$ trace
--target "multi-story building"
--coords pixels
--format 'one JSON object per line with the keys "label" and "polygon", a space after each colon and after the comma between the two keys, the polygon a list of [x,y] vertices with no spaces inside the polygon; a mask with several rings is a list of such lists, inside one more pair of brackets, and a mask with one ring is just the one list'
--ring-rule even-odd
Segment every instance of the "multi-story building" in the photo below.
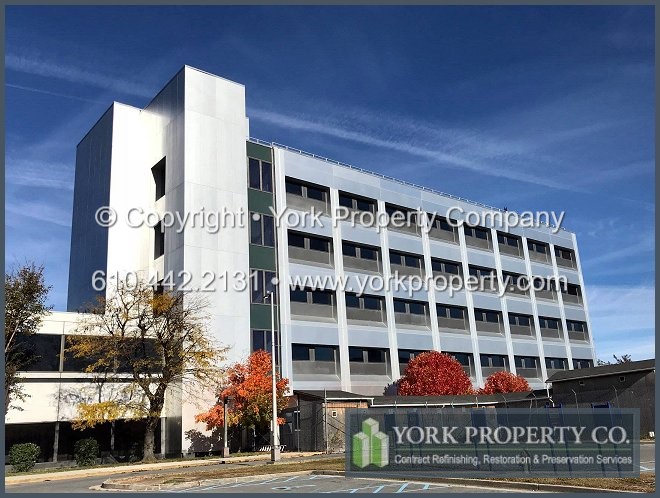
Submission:
{"label": "multi-story building", "polygon": [[[143,110],[114,102],[78,145],[76,167],[68,303],[69,312],[57,318],[75,322],[75,313],[102,291],[95,288],[95,277],[111,280],[135,271],[195,292],[209,291],[212,335],[231,348],[229,362],[242,358],[255,349],[270,348],[271,310],[268,292],[279,286],[275,310],[280,369],[294,390],[340,390],[375,396],[400,377],[409,359],[428,349],[446,352],[458,359],[478,387],[491,372],[505,369],[526,377],[533,388],[544,388],[546,379],[555,371],[593,365],[595,355],[575,234],[549,226],[508,227],[495,223],[460,225],[466,213],[503,214],[500,210],[280,145],[249,138],[244,86],[185,66]],[[167,454],[186,451],[185,431],[194,426],[195,406],[170,398],[166,411],[161,441]],[[384,285],[397,276],[409,276],[421,281],[435,277],[494,278],[495,289],[480,290],[420,288],[413,291]],[[51,381],[49,385],[56,394],[69,381],[64,354]],[[532,282],[565,279],[566,286],[542,285],[523,290],[507,284],[516,279]],[[117,223],[103,227],[94,216],[103,205],[115,209]],[[62,419],[58,401],[57,411],[42,409],[37,417],[52,423]],[[196,215],[198,221],[171,227],[172,215]],[[369,223],[395,214],[415,223]],[[216,227],[208,213],[225,213],[223,227]],[[66,326],[47,331],[47,321],[43,332],[67,334]],[[361,294],[354,282],[372,282]],[[10,421],[21,421],[20,411]]]}

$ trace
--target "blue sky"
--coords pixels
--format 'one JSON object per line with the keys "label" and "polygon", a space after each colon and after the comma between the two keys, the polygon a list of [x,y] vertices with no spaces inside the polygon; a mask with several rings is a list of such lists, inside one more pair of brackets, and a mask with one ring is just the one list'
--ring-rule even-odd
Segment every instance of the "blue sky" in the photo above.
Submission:
{"label": "blue sky", "polygon": [[510,210],[566,210],[565,226],[577,233],[598,357],[629,353],[637,360],[654,356],[654,11],[649,7],[217,7],[6,7],[6,262],[34,260],[46,266],[54,309],[65,310],[76,145],[113,100],[142,107],[185,63],[245,84],[252,136],[307,150],[368,169]]}

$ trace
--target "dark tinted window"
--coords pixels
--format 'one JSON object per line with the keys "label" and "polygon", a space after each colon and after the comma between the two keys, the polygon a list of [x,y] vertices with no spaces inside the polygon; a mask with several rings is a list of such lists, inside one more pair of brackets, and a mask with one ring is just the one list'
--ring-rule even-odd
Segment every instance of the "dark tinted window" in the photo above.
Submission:
{"label": "dark tinted window", "polygon": [[354,244],[343,243],[342,246],[342,253],[347,256],[356,257],[357,257],[357,248]]}
{"label": "dark tinted window", "polygon": [[489,322],[494,323],[498,323],[498,314],[494,312],[489,312],[491,311],[487,312],[486,313],[486,321]]}
{"label": "dark tinted window", "polygon": [[61,343],[61,336],[52,334],[35,334],[28,336],[18,335],[15,340],[15,349],[21,357],[22,364],[21,371],[59,372],[59,366]]}
{"label": "dark tinted window", "polygon": [[405,262],[406,266],[411,267],[419,268],[421,264],[421,259],[415,256],[405,256]]}
{"label": "dark tinted window", "polygon": [[377,255],[376,251],[370,248],[362,247],[361,248],[361,258],[364,259],[375,260],[377,259]]}
{"label": "dark tinted window", "polygon": [[379,350],[371,349],[367,351],[367,358],[369,363],[381,363],[385,362],[385,352],[381,350]]}
{"label": "dark tinted window", "polygon": [[334,348],[329,346],[315,346],[315,361],[334,361]]}
{"label": "dark tinted window", "polygon": [[414,302],[410,302],[409,305],[410,313],[413,314],[421,315],[425,314],[425,308],[423,304]]}
{"label": "dark tinted window", "polygon": [[404,301],[396,300],[394,300],[394,311],[397,312],[402,313],[406,313],[406,306]]}
{"label": "dark tinted window", "polygon": [[307,292],[304,290],[292,289],[290,292],[290,300],[293,302],[297,302],[306,303],[307,301]]}
{"label": "dark tinted window", "polygon": [[459,266],[455,264],[451,263],[445,263],[445,271],[446,273],[455,274],[459,274]]}
{"label": "dark tinted window", "polygon": [[464,308],[452,307],[450,309],[449,307],[450,316],[451,318],[460,319],[464,319]]}
{"label": "dark tinted window", "polygon": [[362,362],[364,361],[363,356],[363,351],[361,348],[349,347],[349,361],[354,362]]}
{"label": "dark tinted window", "polygon": [[359,302],[359,298],[354,294],[345,293],[346,306],[348,307],[355,308],[359,308],[360,304]]}
{"label": "dark tinted window", "polygon": [[309,351],[309,347],[305,345],[293,344],[292,347],[292,360],[297,361],[309,361],[310,359]]}
{"label": "dark tinted window", "polygon": [[304,240],[305,242],[305,237],[301,235],[297,234],[289,233],[288,240],[288,245],[290,246],[303,248],[305,247]]}
{"label": "dark tinted window", "polygon": [[270,216],[266,215],[262,216],[263,220],[264,231],[264,235],[263,246],[274,247],[275,237],[274,218]]}
{"label": "dark tinted window", "polygon": [[289,193],[297,195],[302,196],[302,187],[301,185],[287,180],[286,183],[286,192]]}
{"label": "dark tinted window", "polygon": [[395,253],[390,253],[390,260],[391,264],[400,265],[404,264],[403,263],[403,259],[402,255]]}
{"label": "dark tinted window", "polygon": [[380,299],[373,297],[366,296],[362,299],[364,299],[364,308],[367,309],[376,310],[380,310],[381,308],[381,303]]}
{"label": "dark tinted window", "polygon": [[261,187],[260,169],[260,164],[259,160],[253,158],[249,158],[249,187],[256,189],[260,189]]}
{"label": "dark tinted window", "polygon": [[328,292],[320,292],[316,291],[312,293],[312,303],[316,304],[331,305],[332,303],[332,294]]}
{"label": "dark tinted window", "polygon": [[348,208],[352,208],[353,206],[353,200],[352,198],[348,196],[343,194],[339,194],[339,203],[340,205]]}
{"label": "dark tinted window", "polygon": [[329,245],[327,240],[316,238],[310,238],[310,249],[319,251],[328,252],[329,250]]}
{"label": "dark tinted window", "polygon": [[325,201],[325,197],[326,193],[325,191],[315,187],[309,186],[307,186],[307,197],[313,199],[319,200],[321,201]]}
{"label": "dark tinted window", "polygon": [[357,208],[358,210],[367,211],[371,211],[372,209],[373,204],[369,201],[364,200],[360,199],[357,199],[357,204],[356,202]]}

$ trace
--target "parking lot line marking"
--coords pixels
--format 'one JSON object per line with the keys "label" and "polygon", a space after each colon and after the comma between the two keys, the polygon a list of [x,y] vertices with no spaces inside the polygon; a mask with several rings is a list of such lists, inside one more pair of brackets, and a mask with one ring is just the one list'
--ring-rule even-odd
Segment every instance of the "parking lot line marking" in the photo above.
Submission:
{"label": "parking lot line marking", "polygon": [[381,485],[374,489],[373,493],[379,493],[385,486],[386,485]]}
{"label": "parking lot line marking", "polygon": [[403,492],[403,490],[411,483],[406,482],[405,483],[401,485],[401,487],[394,493],[399,493]]}

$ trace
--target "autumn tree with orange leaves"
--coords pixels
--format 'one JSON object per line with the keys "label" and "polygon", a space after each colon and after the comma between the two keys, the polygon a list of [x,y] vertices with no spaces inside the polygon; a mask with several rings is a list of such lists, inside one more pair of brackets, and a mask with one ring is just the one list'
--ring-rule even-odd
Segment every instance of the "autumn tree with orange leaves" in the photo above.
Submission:
{"label": "autumn tree with orange leaves", "polygon": [[[235,363],[227,372],[226,381],[218,391],[218,399],[216,403],[208,412],[197,414],[194,421],[205,423],[208,431],[223,426],[223,419],[224,413],[223,400],[227,397],[231,398],[228,408],[227,419],[228,426],[240,425],[246,427],[253,427],[259,431],[265,431],[269,429],[272,418],[272,366],[270,353],[262,350],[258,350],[250,355],[244,363]],[[287,403],[285,394],[288,388],[289,380],[278,375],[276,380],[277,402],[278,409],[283,409]],[[278,417],[278,424],[283,424],[285,419]]]}
{"label": "autumn tree with orange leaves", "polygon": [[414,357],[409,363],[402,378],[398,381],[398,395],[407,396],[463,395],[472,393],[472,385],[468,376],[459,362],[453,356],[435,351],[428,351]]}
{"label": "autumn tree with orange leaves", "polygon": [[506,393],[531,391],[531,388],[525,378],[507,371],[500,371],[492,374],[486,379],[484,387],[479,390],[479,394],[487,394]]}

